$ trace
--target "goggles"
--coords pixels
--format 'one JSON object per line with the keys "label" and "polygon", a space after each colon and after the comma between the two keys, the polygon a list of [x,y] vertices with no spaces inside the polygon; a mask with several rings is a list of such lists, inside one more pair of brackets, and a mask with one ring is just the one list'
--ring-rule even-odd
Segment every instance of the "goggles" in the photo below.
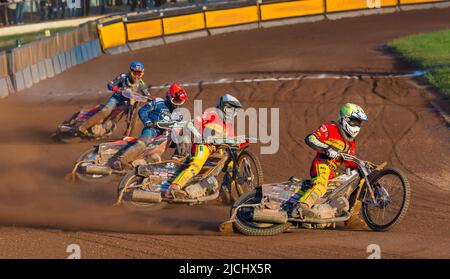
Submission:
{"label": "goggles", "polygon": [[137,78],[141,78],[144,74],[144,72],[142,71],[131,71],[132,75]]}

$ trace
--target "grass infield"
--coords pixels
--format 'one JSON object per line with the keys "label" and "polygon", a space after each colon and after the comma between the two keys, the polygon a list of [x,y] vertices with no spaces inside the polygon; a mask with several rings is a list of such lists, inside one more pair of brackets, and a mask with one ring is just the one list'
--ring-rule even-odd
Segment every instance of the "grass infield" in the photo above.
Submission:
{"label": "grass infield", "polygon": [[388,43],[387,45],[404,59],[410,63],[427,71],[425,76],[427,80],[441,92],[448,97],[450,97],[450,29],[445,29],[439,31],[414,35],[396,39]]}

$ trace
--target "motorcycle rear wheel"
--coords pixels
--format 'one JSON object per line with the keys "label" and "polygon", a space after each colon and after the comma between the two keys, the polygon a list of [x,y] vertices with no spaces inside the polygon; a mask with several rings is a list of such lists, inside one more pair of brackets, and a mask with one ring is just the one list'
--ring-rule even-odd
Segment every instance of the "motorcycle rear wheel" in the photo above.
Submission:
{"label": "motorcycle rear wheel", "polygon": [[[122,199],[121,204],[126,208],[133,211],[147,211],[160,209],[164,208],[167,204],[167,202],[153,203],[138,202],[132,201],[127,192],[124,192]],[[125,175],[120,182],[118,188],[118,196],[120,195],[124,188],[127,188],[136,183],[142,183],[144,177],[136,175],[134,169]]]}
{"label": "motorcycle rear wheel", "polygon": [[[238,208],[239,211],[237,212],[235,221],[233,224],[236,230],[240,232],[245,235],[254,236],[271,236],[283,233],[289,229],[291,225],[289,222],[285,224],[277,224],[259,223],[253,222],[252,218],[253,212],[253,208],[248,207]],[[261,199],[261,188],[255,189],[250,192],[246,193],[240,197],[238,201],[235,202],[231,210],[231,214],[233,214],[238,206],[244,204],[255,204],[260,203]]]}
{"label": "motorcycle rear wheel", "polygon": [[[81,180],[81,181],[90,182],[99,182],[106,183],[110,182],[114,179],[114,175],[103,175],[97,174],[93,175],[89,174],[84,174],[77,171],[75,173],[77,178]],[[95,147],[90,149],[85,152],[78,158],[77,163],[84,160],[89,160],[90,157],[96,156],[98,152],[97,147]]]}
{"label": "motorcycle rear wheel", "polygon": [[[380,206],[380,204],[374,205],[369,202],[363,202],[362,207],[362,216],[366,224],[374,231],[386,231],[391,229],[403,219],[406,214],[410,201],[410,186],[408,181],[401,171],[394,169],[384,169],[374,175],[369,181],[374,189],[376,198],[380,196],[379,192],[383,189],[389,194],[389,198],[391,199],[394,193],[398,192],[401,197],[401,201],[394,201],[400,204],[398,209],[394,211],[394,217],[389,221],[382,223],[375,220],[374,215],[380,216],[380,211],[376,214],[371,211],[374,210],[382,210],[382,220],[386,219],[385,218],[386,209],[392,204],[392,201]],[[393,182],[389,183],[383,182],[383,178],[387,180],[388,176],[395,178],[400,186],[400,191],[394,191],[392,188]]]}

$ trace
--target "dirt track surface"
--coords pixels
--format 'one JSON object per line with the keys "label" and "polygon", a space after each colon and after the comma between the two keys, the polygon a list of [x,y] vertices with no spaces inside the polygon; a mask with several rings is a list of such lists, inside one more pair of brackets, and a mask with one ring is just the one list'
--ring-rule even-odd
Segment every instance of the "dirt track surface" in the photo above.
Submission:
{"label": "dirt track surface", "polygon": [[[383,258],[450,258],[450,178],[448,157],[450,153],[449,129],[429,103],[437,98],[413,79],[376,76],[385,73],[403,73],[412,70],[384,51],[383,44],[393,38],[419,32],[450,28],[449,9],[434,9],[305,24],[228,34],[167,45],[114,56],[104,56],[74,68],[55,78],[47,80],[24,92],[0,101],[1,120],[0,135],[0,258],[65,258],[67,244],[80,244],[83,258],[362,258],[368,257],[366,249],[369,244],[379,244]],[[366,229],[354,230],[304,230],[267,238],[247,237],[237,234],[221,236],[216,227],[228,217],[228,207],[212,203],[196,207],[175,206],[147,214],[132,214],[109,206],[114,202],[116,183],[97,185],[67,183],[64,178],[80,154],[93,143],[66,145],[54,143],[49,137],[58,123],[78,109],[106,99],[105,84],[114,76],[124,70],[129,62],[138,59],[146,65],[146,82],[153,85],[177,81],[183,82],[248,77],[273,77],[312,73],[365,73],[370,76],[354,79],[327,79],[202,86],[188,88],[191,98],[202,99],[205,107],[211,106],[219,95],[227,91],[241,99],[246,107],[278,107],[280,111],[280,148],[277,154],[260,156],[267,183],[285,180],[288,176],[307,177],[313,153],[303,142],[304,136],[325,121],[334,119],[341,104],[351,100],[367,109],[370,121],[360,133],[358,155],[375,162],[387,161],[407,174],[412,186],[412,198],[409,212],[402,223],[390,232],[375,233]]]}

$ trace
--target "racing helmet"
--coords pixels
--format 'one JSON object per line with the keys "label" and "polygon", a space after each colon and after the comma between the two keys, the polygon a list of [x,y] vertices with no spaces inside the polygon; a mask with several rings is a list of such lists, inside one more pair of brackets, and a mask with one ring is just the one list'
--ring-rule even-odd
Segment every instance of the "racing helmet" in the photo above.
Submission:
{"label": "racing helmet", "polygon": [[359,134],[361,126],[363,125],[363,123],[368,121],[368,117],[364,111],[361,107],[355,104],[349,103],[344,104],[339,111],[338,121],[340,128],[344,133],[344,135],[348,140],[352,140]]}
{"label": "racing helmet", "polygon": [[220,97],[216,104],[216,108],[223,112],[226,120],[231,120],[237,113],[237,109],[243,108],[242,107],[242,105],[238,99],[231,95],[227,93]]}
{"label": "racing helmet", "polygon": [[133,78],[139,79],[143,77],[144,73],[144,66],[141,62],[135,61],[131,63],[130,68],[130,74],[131,74]]}
{"label": "racing helmet", "polygon": [[170,87],[168,91],[166,93],[166,98],[169,102],[175,106],[179,106],[183,105],[186,100],[188,100],[188,96],[186,91],[185,90],[182,86],[176,83],[173,83]]}

